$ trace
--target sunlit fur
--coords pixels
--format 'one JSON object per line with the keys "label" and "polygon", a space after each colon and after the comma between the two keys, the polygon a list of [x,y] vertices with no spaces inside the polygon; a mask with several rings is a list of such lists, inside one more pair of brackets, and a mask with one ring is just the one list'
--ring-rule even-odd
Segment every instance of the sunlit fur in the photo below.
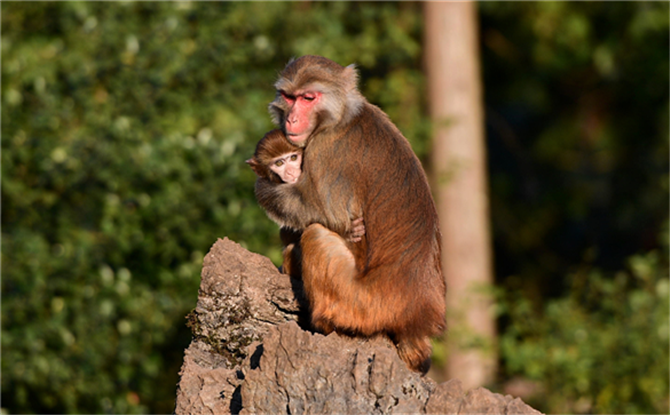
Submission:
{"label": "sunlit fur", "polygon": [[[293,185],[283,185],[259,178],[256,185],[257,200],[270,216],[285,227],[303,233],[300,240],[302,277],[305,292],[310,305],[311,322],[316,329],[327,333],[332,330],[361,335],[386,334],[396,343],[400,357],[414,370],[425,372],[429,366],[431,350],[429,337],[440,334],[445,328],[445,284],[441,268],[441,245],[437,214],[424,171],[407,140],[380,109],[368,103],[356,89],[357,76],[354,67],[343,67],[322,57],[307,56],[288,63],[276,84],[278,89],[292,96],[307,88],[316,88],[324,95],[312,114],[314,124],[304,150],[301,178]],[[352,220],[362,216],[365,222],[365,234],[360,242],[347,241],[346,235],[351,229]],[[269,106],[275,122],[282,126],[288,107],[279,95]],[[285,257],[285,261],[300,261],[300,257]],[[289,262],[288,269],[296,268]]]}

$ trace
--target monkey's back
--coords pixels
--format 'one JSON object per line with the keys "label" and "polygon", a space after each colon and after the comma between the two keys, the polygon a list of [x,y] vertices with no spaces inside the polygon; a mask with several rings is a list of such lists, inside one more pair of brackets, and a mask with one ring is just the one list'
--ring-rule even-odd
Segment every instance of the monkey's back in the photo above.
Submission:
{"label": "monkey's back", "polygon": [[[362,248],[352,245],[360,275],[360,282],[375,287],[373,291],[379,293],[379,313],[385,313],[383,309],[396,311],[396,326],[391,331],[420,335],[436,334],[444,330],[445,296],[446,289],[441,266],[441,248],[438,218],[426,176],[420,163],[407,140],[382,111],[368,102],[348,127],[328,137],[319,137],[308,146],[305,159],[337,160],[337,164],[331,162],[326,166],[311,166],[315,183],[328,183],[322,189],[330,189],[329,193],[317,196],[326,201],[323,205],[325,217],[343,206],[353,206],[362,210],[366,231]],[[357,212],[350,212],[354,218]]]}

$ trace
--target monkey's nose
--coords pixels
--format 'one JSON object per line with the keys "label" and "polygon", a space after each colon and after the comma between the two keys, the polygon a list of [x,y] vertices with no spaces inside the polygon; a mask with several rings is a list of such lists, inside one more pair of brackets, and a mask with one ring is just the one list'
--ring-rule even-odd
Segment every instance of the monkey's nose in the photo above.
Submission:
{"label": "monkey's nose", "polygon": [[298,175],[290,173],[287,173],[286,176],[287,176],[287,180],[291,183],[293,183],[297,181],[298,177]]}

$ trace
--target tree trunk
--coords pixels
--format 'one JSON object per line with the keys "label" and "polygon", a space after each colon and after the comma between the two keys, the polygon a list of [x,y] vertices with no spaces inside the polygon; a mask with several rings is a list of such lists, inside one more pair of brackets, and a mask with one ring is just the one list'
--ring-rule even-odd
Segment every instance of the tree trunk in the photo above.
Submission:
{"label": "tree trunk", "polygon": [[477,32],[477,16],[475,4],[468,2],[426,2],[425,7],[425,53],[430,110],[434,128],[432,162],[435,197],[440,217],[443,249],[443,269],[447,283],[448,355],[446,374],[449,378],[459,378],[466,389],[492,382],[496,366],[495,339],[495,319],[493,314],[490,288],[492,284],[491,247],[488,205],[482,99]]}

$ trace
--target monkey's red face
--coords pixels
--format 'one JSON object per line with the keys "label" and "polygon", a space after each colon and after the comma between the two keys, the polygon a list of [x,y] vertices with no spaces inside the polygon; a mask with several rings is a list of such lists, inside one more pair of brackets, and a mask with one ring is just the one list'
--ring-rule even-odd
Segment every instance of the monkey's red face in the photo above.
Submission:
{"label": "monkey's red face", "polygon": [[290,94],[284,91],[280,91],[281,95],[288,106],[288,111],[284,122],[284,126],[287,138],[293,143],[301,147],[305,145],[307,139],[316,126],[316,119],[317,109],[322,98],[322,94],[314,91],[302,91],[295,94]]}

